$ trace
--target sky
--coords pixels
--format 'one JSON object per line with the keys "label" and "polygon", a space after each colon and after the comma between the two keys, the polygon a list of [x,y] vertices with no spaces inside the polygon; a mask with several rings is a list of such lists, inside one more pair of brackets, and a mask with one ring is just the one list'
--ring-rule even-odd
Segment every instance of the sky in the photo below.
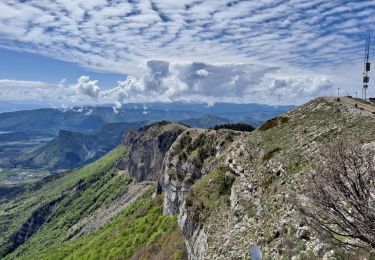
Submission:
{"label": "sky", "polygon": [[[375,32],[375,1],[313,0],[292,0],[288,1],[270,0],[246,1],[242,0],[141,0],[0,0],[0,100],[14,102],[29,102],[59,106],[111,103],[118,109],[123,103],[161,101],[165,102],[178,101],[213,103],[218,102],[281,104],[300,104],[321,95],[337,95],[339,87],[341,95],[361,96],[361,90],[365,37],[368,32]],[[370,74],[369,96],[375,95],[374,69]]]}

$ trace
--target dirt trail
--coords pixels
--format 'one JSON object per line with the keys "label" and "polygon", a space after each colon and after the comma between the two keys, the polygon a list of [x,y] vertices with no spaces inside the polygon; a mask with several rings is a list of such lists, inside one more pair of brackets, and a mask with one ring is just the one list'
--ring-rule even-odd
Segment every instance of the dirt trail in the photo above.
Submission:
{"label": "dirt trail", "polygon": [[358,108],[361,108],[365,110],[370,112],[375,113],[375,105],[371,104],[361,100],[357,100],[352,98],[346,97],[340,97],[340,99],[341,101],[350,105],[353,106],[357,105]]}

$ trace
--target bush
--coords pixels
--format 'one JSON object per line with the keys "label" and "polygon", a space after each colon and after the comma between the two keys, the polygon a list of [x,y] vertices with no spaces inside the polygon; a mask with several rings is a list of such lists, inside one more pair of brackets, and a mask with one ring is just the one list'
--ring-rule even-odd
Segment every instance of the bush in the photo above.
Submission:
{"label": "bush", "polygon": [[202,133],[194,140],[192,150],[196,150],[195,149],[204,145],[206,140],[206,135],[203,133]]}
{"label": "bush", "polygon": [[375,191],[375,152],[369,148],[366,149],[362,144],[339,140],[329,145],[326,151],[322,153],[317,161],[313,163],[313,169],[308,176],[303,191],[304,197],[294,201],[302,216],[306,221],[324,237],[345,247],[364,247],[375,253],[375,201],[374,197]]}
{"label": "bush", "polygon": [[285,117],[277,117],[272,119],[271,119],[266,122],[258,128],[261,131],[265,131],[272,128],[285,123],[288,122],[289,118]]}
{"label": "bush", "polygon": [[265,154],[264,155],[262,159],[263,161],[267,161],[271,159],[275,153],[279,152],[282,149],[278,147],[275,148]]}
{"label": "bush", "polygon": [[222,202],[226,203],[228,202],[231,189],[232,185],[235,180],[234,176],[230,174],[225,174],[231,170],[226,166],[222,166],[208,174],[209,175],[204,176],[195,183],[186,194],[186,206],[188,211],[192,214],[196,222],[204,221],[210,216],[211,212],[217,208],[217,204]]}
{"label": "bush", "polygon": [[214,130],[225,129],[233,130],[237,131],[252,132],[254,129],[254,127],[248,124],[242,123],[235,123],[231,124],[227,124],[217,125],[214,127],[213,128]]}
{"label": "bush", "polygon": [[25,259],[120,259],[149,259],[156,255],[164,256],[164,259],[172,259],[175,255],[183,259],[187,259],[184,239],[177,225],[177,218],[163,215],[163,199],[161,195],[152,198],[153,189],[150,189],[127,208],[112,222],[104,226],[94,233],[71,240],[64,241],[58,245],[41,250],[37,250],[30,255],[25,256]]}

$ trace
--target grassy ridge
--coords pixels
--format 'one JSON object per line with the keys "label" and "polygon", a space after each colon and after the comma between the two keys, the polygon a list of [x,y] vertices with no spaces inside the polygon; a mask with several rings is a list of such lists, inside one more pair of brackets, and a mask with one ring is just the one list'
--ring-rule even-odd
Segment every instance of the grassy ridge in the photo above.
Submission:
{"label": "grassy ridge", "polygon": [[127,177],[118,175],[112,168],[115,162],[125,154],[127,150],[124,146],[120,146],[95,162],[79,169],[61,174],[42,181],[28,187],[14,199],[0,203],[0,255],[3,255],[12,245],[12,238],[25,222],[31,217],[34,212],[52,201],[61,198],[62,193],[64,197],[54,210],[47,223],[31,238],[29,242],[19,248],[20,251],[29,247],[42,248],[51,244],[60,242],[66,238],[69,227],[104,203],[108,202],[124,192],[124,189],[131,180]]}
{"label": "grassy ridge", "polygon": [[4,259],[139,259],[148,259],[157,255],[162,259],[186,259],[186,249],[183,237],[177,225],[176,217],[163,216],[162,197],[152,198],[152,188],[117,216],[115,220],[105,225],[94,233],[73,239],[71,238],[80,230],[76,230],[72,227],[81,220],[106,205],[126,192],[131,178],[121,173],[112,165],[128,151],[125,147],[120,146],[99,160],[82,168],[49,179],[37,184],[29,186],[27,191],[20,193],[17,198],[0,204],[0,222],[1,228],[4,232],[0,233],[2,254],[11,248],[14,235],[20,228],[33,214],[53,201],[58,200],[51,213],[40,227],[26,242],[4,257]]}
{"label": "grassy ridge", "polygon": [[[60,259],[130,259],[133,255],[133,259],[150,259],[151,256],[159,255],[163,259],[186,259],[186,251],[184,241],[176,222],[176,217],[163,216],[162,203],[162,196],[152,199],[152,188],[119,215],[116,220],[104,226],[95,233],[62,243],[43,250],[35,248],[30,248],[22,255],[18,255],[17,259],[49,259],[53,260]],[[16,258],[13,254],[9,259]]]}

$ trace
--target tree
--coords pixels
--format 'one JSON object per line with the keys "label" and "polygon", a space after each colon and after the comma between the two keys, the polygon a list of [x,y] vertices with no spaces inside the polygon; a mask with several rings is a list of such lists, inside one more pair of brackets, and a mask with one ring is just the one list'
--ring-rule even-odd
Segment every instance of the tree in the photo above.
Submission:
{"label": "tree", "polygon": [[309,225],[319,232],[318,233],[330,238],[337,243],[350,247],[359,247],[369,249],[375,253],[375,177],[374,150],[357,142],[347,142],[340,140],[329,145],[327,150],[320,155],[318,160],[314,163],[303,189],[303,196],[297,202],[297,207]]}
{"label": "tree", "polygon": [[226,129],[238,131],[251,132],[255,129],[254,127],[248,124],[242,123],[229,123],[227,124],[223,124],[214,126],[212,129],[217,130],[222,129]]}

